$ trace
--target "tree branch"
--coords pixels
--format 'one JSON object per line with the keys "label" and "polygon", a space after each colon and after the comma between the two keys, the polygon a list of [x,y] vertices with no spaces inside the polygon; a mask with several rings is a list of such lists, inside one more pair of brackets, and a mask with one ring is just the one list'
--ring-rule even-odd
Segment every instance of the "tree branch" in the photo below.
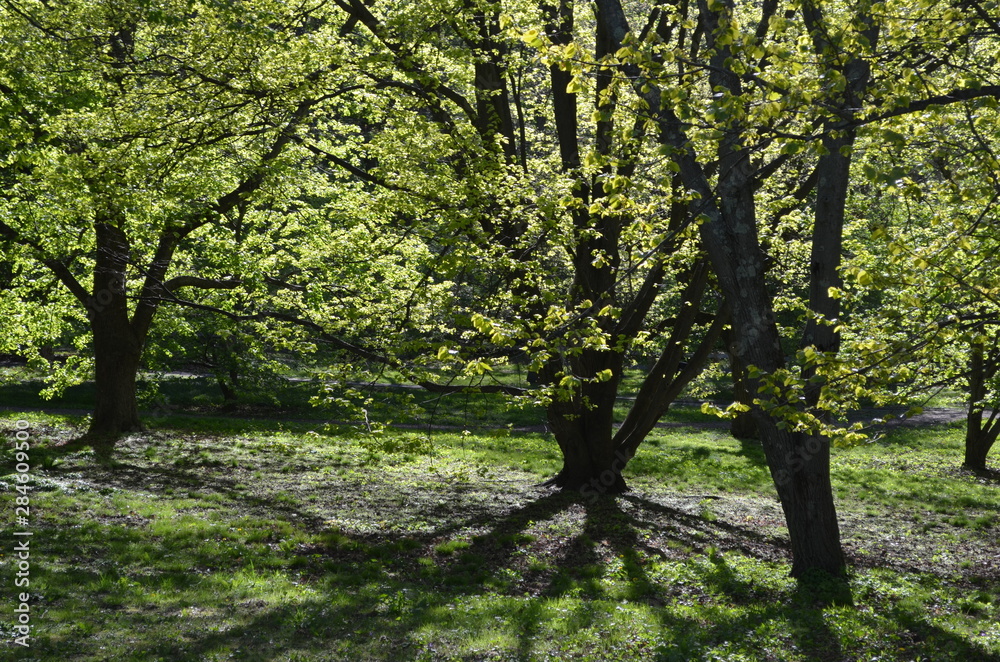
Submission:
{"label": "tree branch", "polygon": [[924,110],[933,106],[948,105],[953,103],[987,97],[1000,98],[1000,85],[990,85],[977,88],[963,88],[953,90],[945,94],[932,96],[912,102],[905,106],[888,111],[879,115],[870,116],[860,120],[855,124],[863,125]]}
{"label": "tree branch", "polygon": [[210,279],[193,276],[178,276],[169,280],[164,283],[164,287],[171,291],[181,287],[194,287],[204,289],[234,289],[242,284],[242,280],[236,279]]}

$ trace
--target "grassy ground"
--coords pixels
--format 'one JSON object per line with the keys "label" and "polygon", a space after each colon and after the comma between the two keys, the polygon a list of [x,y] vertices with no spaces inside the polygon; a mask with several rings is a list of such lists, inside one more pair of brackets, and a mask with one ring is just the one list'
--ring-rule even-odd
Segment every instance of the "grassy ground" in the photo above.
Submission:
{"label": "grassy ground", "polygon": [[[43,447],[73,435],[80,419],[31,414],[31,648],[11,646],[15,564],[10,536],[0,550],[4,608],[2,660],[394,660],[929,660],[1000,660],[1000,496],[997,482],[957,471],[961,434],[955,430],[899,430],[877,444],[836,452],[834,478],[852,572],[848,584],[799,585],[790,580],[783,522],[760,450],[711,430],[660,430],[627,469],[633,493],[610,500],[551,493],[535,486],[559,467],[555,444],[542,434],[393,431],[371,435],[286,421],[160,417],[151,432],[124,441],[115,465],[98,465],[88,451],[55,459]],[[0,489],[8,495],[0,520],[8,532],[14,523],[14,458],[9,450],[0,461]],[[11,439],[16,415],[2,414],[0,426]]]}

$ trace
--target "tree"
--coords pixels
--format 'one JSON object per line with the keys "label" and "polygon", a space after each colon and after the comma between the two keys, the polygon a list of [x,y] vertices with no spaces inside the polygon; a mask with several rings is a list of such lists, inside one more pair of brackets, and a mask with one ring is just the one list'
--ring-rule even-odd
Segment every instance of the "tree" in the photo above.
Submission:
{"label": "tree", "polygon": [[[660,6],[640,18],[648,27],[635,33],[619,0],[598,0],[598,18],[616,46],[617,69],[635,88],[638,109],[658,124],[659,138],[675,162],[680,178],[699,200],[701,238],[731,310],[734,340],[731,351],[748,370],[748,379],[758,394],[751,406],[789,528],[795,577],[816,569],[839,575],[845,568],[829,477],[829,432],[825,425],[836,390],[828,379],[837,370],[841,324],[837,297],[846,200],[858,127],[959,100],[990,95],[989,72],[966,67],[952,45],[933,36],[949,28],[966,43],[995,27],[976,5],[978,18],[934,5],[916,22],[884,11],[882,5],[805,2],[791,7],[772,2],[752,7],[734,1]],[[780,173],[804,165],[793,156],[804,151],[815,156],[813,173],[785,177],[802,185],[785,199],[793,202],[813,193],[808,304],[795,366],[788,363],[776,317],[775,294],[768,290],[768,262],[758,217],[768,185]],[[690,28],[702,37],[683,49],[678,40]],[[919,87],[932,75],[946,93]],[[873,81],[871,61],[877,60],[887,75]],[[962,69],[975,72],[972,82],[955,78]]]}
{"label": "tree", "polygon": [[290,168],[308,169],[309,155],[297,143],[322,104],[349,96],[353,89],[332,45],[317,59],[316,45],[330,45],[332,37],[319,9],[260,2],[238,4],[160,2],[151,5],[81,2],[52,4],[29,1],[3,2],[0,23],[10,42],[0,58],[0,90],[5,131],[2,142],[0,239],[20,278],[44,270],[64,295],[55,314],[67,320],[85,321],[91,337],[97,404],[86,439],[107,451],[117,436],[140,428],[134,381],[154,317],[163,301],[175,301],[182,289],[232,290],[242,285],[227,266],[249,256],[198,253],[207,239],[219,234],[239,235],[244,224],[274,219],[295,188],[286,178]]}
{"label": "tree", "polygon": [[[919,118],[905,118],[870,137],[882,146],[864,157],[863,168],[873,185],[868,191],[859,191],[854,204],[869,226],[863,236],[855,239],[849,275],[855,291],[844,293],[862,313],[867,308],[874,314],[869,328],[878,328],[864,361],[878,366],[871,376],[871,398],[882,398],[963,387],[968,395],[964,467],[975,470],[986,470],[986,458],[1000,431],[997,422],[997,325],[1000,320],[997,295],[995,214],[1000,188],[995,172],[997,99],[987,97],[934,108]],[[861,283],[878,290],[874,298]]]}
{"label": "tree", "polygon": [[[678,58],[677,46],[663,38],[672,36],[669,28],[657,35],[669,47],[645,49],[632,31],[622,5],[616,0],[599,1],[598,20],[604,23],[618,49],[623,74],[631,79],[648,114],[656,121],[660,140],[669,151],[683,181],[699,200],[700,235],[731,311],[734,334],[731,351],[739,363],[748,367],[750,384],[771,398],[758,398],[751,407],[788,524],[793,554],[793,575],[801,576],[813,568],[840,575],[845,568],[829,477],[829,439],[805,424],[790,430],[787,420],[795,404],[788,400],[790,380],[775,314],[774,297],[767,287],[767,266],[759,237],[755,192],[787,159],[785,154],[772,155],[769,160],[753,158],[755,150],[765,151],[778,132],[800,127],[780,112],[771,118],[767,99],[793,90],[788,73],[772,63],[779,49],[787,47],[776,4],[764,5],[757,16],[741,16],[734,4],[698,3],[692,24],[705,38],[687,49],[708,75],[679,66],[676,75],[667,69],[662,55],[646,55],[665,50]],[[822,132],[823,149],[819,151],[810,295],[814,319],[823,319],[837,307],[827,291],[835,282],[850,154],[827,132]],[[808,4],[802,7],[803,35],[811,35],[825,75],[841,74],[838,69],[861,60],[860,55],[837,58],[835,68],[829,65],[835,54],[818,28],[825,18],[818,7]],[[836,335],[809,321],[802,340],[813,351],[836,351]],[[836,108],[855,108],[858,91],[845,85],[831,94],[816,94]],[[792,97],[783,103],[802,105],[818,125],[836,120]],[[807,406],[819,403],[819,382],[804,374],[811,387],[806,390]],[[756,27],[741,39],[737,21],[753,19]],[[691,135],[701,124],[712,132],[700,140]],[[708,95],[708,113],[701,112],[699,91]],[[855,79],[862,91],[867,83],[863,70]]]}
{"label": "tree", "polygon": [[[406,210],[408,221],[439,252],[434,278],[455,283],[452,318],[441,321],[444,331],[431,340],[434,358],[461,373],[483,377],[512,356],[525,361],[540,383],[532,397],[546,404],[548,423],[563,454],[564,466],[551,483],[562,488],[616,493],[627,488],[620,472],[672,401],[697,373],[720,336],[727,317],[714,296],[706,258],[699,253],[683,189],[656,150],[657,144],[627,106],[617,107],[611,77],[598,77],[591,100],[584,97],[587,83],[566,70],[571,60],[587,61],[607,55],[609,43],[592,18],[569,2],[516,9],[519,21],[540,20],[561,46],[578,48],[575,55],[556,54],[543,64],[535,56],[539,30],[523,39],[509,30],[503,2],[468,2],[460,12],[438,14],[423,8],[414,14],[376,4],[344,1],[339,5],[357,21],[353,37],[383,54],[388,66],[366,72],[379,88],[396,93],[384,127],[370,139],[368,161],[378,167],[344,164],[396,210]],[[616,430],[614,410],[627,356],[651,352],[654,362],[624,423]],[[502,383],[476,387],[518,392]],[[422,128],[421,139],[414,139],[414,127]]]}

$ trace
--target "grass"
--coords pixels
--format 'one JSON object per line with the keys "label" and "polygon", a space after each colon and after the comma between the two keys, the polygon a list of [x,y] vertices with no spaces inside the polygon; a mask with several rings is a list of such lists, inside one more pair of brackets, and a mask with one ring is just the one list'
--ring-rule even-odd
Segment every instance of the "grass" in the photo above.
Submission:
{"label": "grass", "polygon": [[[72,435],[81,418],[39,414],[0,414],[0,425],[11,438],[15,417],[31,422],[31,649],[11,646],[10,620],[5,620],[1,658],[16,660],[348,660],[679,660],[1000,660],[1000,569],[997,562],[1000,498],[995,481],[956,471],[962,436],[955,430],[899,430],[877,443],[835,452],[834,480],[852,572],[846,586],[828,582],[800,584],[790,580],[783,519],[759,448],[712,431],[660,430],[646,444],[626,471],[634,492],[611,500],[552,493],[535,486],[560,466],[552,439],[538,433],[387,430],[377,435],[286,420],[167,417],[153,431],[124,440],[114,464],[99,464],[88,450],[56,459],[44,446]],[[13,457],[7,450],[0,459],[0,491],[12,492]],[[15,560],[8,546],[0,552],[0,577],[13,577]],[[0,514],[6,531],[13,523],[12,506]]]}

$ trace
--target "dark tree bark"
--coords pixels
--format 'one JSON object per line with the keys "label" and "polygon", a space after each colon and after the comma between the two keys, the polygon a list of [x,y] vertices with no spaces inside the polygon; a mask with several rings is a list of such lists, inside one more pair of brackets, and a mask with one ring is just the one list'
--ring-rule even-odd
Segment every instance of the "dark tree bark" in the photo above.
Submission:
{"label": "dark tree bark", "polygon": [[997,368],[996,360],[988,360],[984,346],[975,342],[970,349],[969,400],[966,429],[963,468],[976,471],[985,471],[987,467],[986,462],[988,454],[1000,434],[1000,409],[995,409],[987,416],[984,407],[984,400],[987,395],[986,381],[995,375]]}
{"label": "dark tree bark", "polygon": [[223,397],[224,402],[227,406],[236,403],[239,399],[239,393],[237,390],[239,383],[239,376],[235,368],[228,369],[228,376],[219,375],[216,379]]}
{"label": "dark tree bark", "polygon": [[628,459],[634,456],[638,448],[687,385],[701,372],[730,321],[729,309],[724,304],[715,315],[711,325],[690,357],[684,356],[684,349],[692,335],[693,328],[700,315],[700,305],[708,282],[709,266],[706,258],[696,263],[688,275],[687,284],[682,296],[682,305],[674,321],[670,335],[664,348],[655,364],[646,376],[626,417],[613,439],[618,454]]}
{"label": "dark tree bark", "polygon": [[118,438],[125,434],[142,430],[136,398],[136,379],[146,330],[136,333],[129,317],[126,276],[129,254],[129,244],[126,236],[117,226],[113,217],[99,218],[95,224],[96,251],[93,292],[86,302],[92,331],[95,366],[96,405],[86,437],[96,450],[108,453]]}
{"label": "dark tree bark", "polygon": [[[186,223],[163,228],[155,251],[145,268],[143,281],[137,289],[135,305],[130,318],[127,275],[132,257],[129,239],[122,229],[126,221],[113,210],[103,210],[95,220],[95,264],[93,293],[86,293],[64,265],[54,261],[47,264],[86,307],[92,328],[95,365],[96,405],[89,429],[81,441],[106,454],[111,452],[116,441],[124,434],[142,429],[136,399],[136,379],[146,338],[161,302],[174,296],[173,289],[190,286],[218,289],[233,289],[239,281],[181,277],[167,281],[166,276],[179,242],[196,229],[230,212],[264,182],[264,165],[279,155],[293,137],[287,129],[276,137],[268,152],[263,155],[261,167],[250,175],[231,191],[218,199],[211,209],[193,215]],[[304,119],[314,102],[302,102],[289,124],[289,128]]]}
{"label": "dark tree bark", "polygon": [[1000,427],[994,422],[985,426],[982,420],[983,413],[980,409],[975,420],[971,421],[966,432],[963,468],[976,471],[987,471],[987,456],[996,441]]}
{"label": "dark tree bark", "polygon": [[[700,373],[721,335],[722,328],[729,322],[728,310],[720,310],[709,329],[701,339],[695,352],[685,362],[681,349],[688,341],[692,330],[683,323],[675,323],[674,332],[653,368],[646,375],[624,421],[615,429],[614,410],[617,403],[624,357],[620,352],[584,353],[582,360],[574,363],[574,369],[594,374],[603,370],[611,370],[614,376],[610,381],[585,383],[576,398],[552,401],[547,412],[548,424],[562,451],[564,467],[548,484],[565,489],[579,490],[589,494],[618,494],[629,490],[622,472],[641,444],[687,385]],[[690,307],[692,317],[697,314],[698,307],[696,303]]]}
{"label": "dark tree bark", "polygon": [[547,484],[567,490],[594,489],[602,493],[622,493],[628,489],[621,472],[627,462],[615,457],[615,448],[612,442],[614,408],[622,367],[621,353],[586,351],[574,363],[574,369],[595,375],[602,370],[611,370],[614,376],[608,382],[583,383],[572,398],[555,398],[546,411],[549,427],[559,445],[563,458],[563,468]]}
{"label": "dark tree bark", "polygon": [[[584,349],[566,359],[569,374],[583,379],[573,397],[553,400],[547,411],[548,424],[562,451],[564,467],[548,484],[567,489],[576,489],[593,494],[617,494],[629,489],[621,473],[640,445],[687,383],[700,372],[723,325],[724,315],[719,315],[695,356],[688,361],[683,353],[697,321],[710,270],[706,259],[698,260],[683,279],[687,284],[664,351],[647,376],[622,426],[616,432],[613,418],[624,364],[624,349],[619,347],[600,350]],[[598,328],[613,339],[632,338],[642,329],[665,274],[664,259],[680,247],[680,240],[663,242],[641,286],[628,301],[617,291],[621,259],[621,231],[632,219],[607,212],[590,213],[589,207],[606,195],[599,179],[588,179],[578,173],[581,162],[577,95],[566,90],[571,76],[554,64],[550,70],[552,102],[563,172],[577,176],[574,192],[580,203],[572,214],[577,236],[573,249],[573,282],[568,296],[573,306],[586,305],[597,312],[607,306],[620,306],[619,318],[608,316],[597,319]],[[618,158],[619,164],[603,166],[601,177],[620,176],[632,178],[636,164],[621,153],[628,151],[616,142],[613,109],[617,102],[614,94],[605,94],[614,78],[611,68],[597,72],[596,99],[604,98],[603,118],[595,123],[594,147],[601,156]],[[563,0],[556,5],[546,5],[547,32],[555,44],[566,44],[573,38],[573,3]],[[603,22],[596,23],[595,57],[599,60],[619,48]],[[670,229],[675,232],[683,226],[690,211],[685,204],[675,204],[671,210]],[[552,385],[566,372],[561,362],[553,362],[543,376]],[[636,136],[644,130],[640,121],[632,127]],[[611,375],[610,379],[597,379],[602,373]]]}
{"label": "dark tree bark", "polygon": [[[571,207],[573,238],[563,246],[571,255],[573,282],[559,304],[592,320],[611,346],[599,349],[580,347],[580,338],[568,338],[569,351],[556,356],[537,373],[538,384],[557,388],[564,376],[578,382],[548,407],[547,422],[562,451],[565,466],[549,483],[562,488],[619,492],[627,489],[621,470],[682,388],[697,374],[722,330],[724,315],[719,315],[692,358],[683,356],[699,313],[708,271],[706,258],[701,257],[666,347],[635,403],[624,426],[615,432],[614,413],[628,341],[644,328],[666,274],[665,260],[679,249],[690,212],[685,202],[676,204],[670,219],[672,237],[649,257],[642,282],[630,299],[619,290],[622,229],[635,219],[590,209],[605,196],[603,184],[616,176],[631,179],[636,166],[613,121],[615,101],[613,68],[603,68],[596,75],[597,98],[587,102],[605,104],[592,136],[580,126],[579,96],[568,90],[573,75],[554,64],[549,70],[551,101],[562,171],[571,182],[576,204]],[[473,32],[456,23],[456,31],[477,54],[472,102],[442,81],[434,81],[434,95],[452,101],[479,134],[479,142],[507,167],[525,163],[524,120],[516,91],[512,95],[504,41],[499,36],[500,3],[490,2],[474,5]],[[544,318],[551,303],[518,264],[530,265],[533,247],[523,245],[524,219],[493,203],[490,191],[477,192],[476,203],[485,205],[477,221],[485,240],[506,250],[514,265],[506,275],[515,295],[525,303],[522,319]],[[574,0],[545,0],[540,4],[548,36],[554,44],[568,45],[574,38]],[[357,21],[377,36],[386,32],[360,0],[348,0],[340,5],[357,16]],[[596,58],[614,54],[620,46],[604,23],[596,24]],[[585,142],[607,161],[599,173],[582,172],[581,142]],[[406,70],[409,57],[399,45],[380,37]],[[441,106],[433,105],[443,131],[454,131],[454,124]],[[645,117],[629,118],[632,136],[644,137]],[[620,314],[599,314],[607,306],[620,309]],[[676,180],[678,199],[683,198],[682,181]],[[580,327],[566,329],[571,337]],[[519,133],[514,119],[523,124]],[[520,112],[510,113],[511,103]]]}
{"label": "dark tree bark", "polygon": [[142,430],[136,398],[136,377],[141,357],[142,344],[134,337],[131,327],[108,315],[95,315],[91,323],[95,361],[96,404],[87,435],[95,447],[110,448],[116,439],[125,434]]}
{"label": "dark tree bark", "polygon": [[[735,401],[752,408],[755,395],[751,390],[746,367],[738,355],[729,353],[730,372],[733,388],[733,396]],[[754,417],[751,411],[739,412],[732,420],[730,426],[730,435],[737,439],[759,439],[759,434]],[[730,330],[724,334],[724,341],[727,347],[731,347],[734,342],[733,332]]]}

